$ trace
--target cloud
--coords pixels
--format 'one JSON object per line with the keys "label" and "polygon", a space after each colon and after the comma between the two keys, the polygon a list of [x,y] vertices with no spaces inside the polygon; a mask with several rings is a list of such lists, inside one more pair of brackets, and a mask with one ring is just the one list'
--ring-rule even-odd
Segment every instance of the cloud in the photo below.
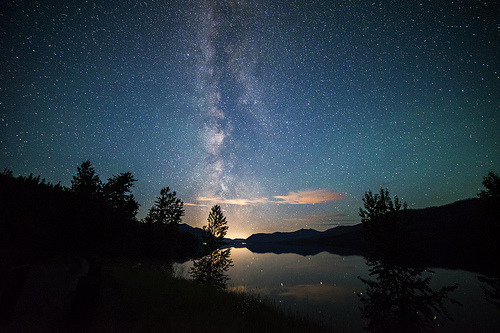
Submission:
{"label": "cloud", "polygon": [[256,198],[252,199],[226,199],[223,203],[227,204],[240,205],[244,205],[261,204],[268,203],[268,199],[266,198]]}
{"label": "cloud", "polygon": [[360,223],[360,221],[355,219],[342,219],[338,220],[334,220],[334,222],[332,223],[321,223],[321,225],[326,226],[336,226],[340,225],[341,222],[343,226],[344,225],[355,225]]}
{"label": "cloud", "polygon": [[184,202],[183,204],[184,206],[199,207],[209,207],[209,205],[203,204],[197,204]]}
{"label": "cloud", "polygon": [[332,201],[341,200],[345,198],[345,194],[330,191],[326,189],[322,189],[318,190],[307,190],[295,192],[289,192],[289,194],[285,196],[274,196],[274,198],[279,199],[278,203],[295,204],[313,204]]}
{"label": "cloud", "polygon": [[[288,204],[313,204],[338,200],[345,199],[345,194],[333,192],[326,189],[322,189],[318,190],[307,190],[295,192],[289,192],[289,194],[285,196],[274,196],[274,198],[279,200],[272,200],[266,197],[254,198],[240,198],[228,199],[220,197],[210,197],[200,196],[196,198],[196,200],[202,204],[186,203],[184,204],[188,206],[198,206],[205,207],[209,205],[208,203],[213,204],[222,204],[242,206],[276,203],[281,204],[283,203]],[[323,218],[341,216],[343,215],[332,215],[325,216]]]}
{"label": "cloud", "polygon": [[347,215],[343,214],[323,214],[319,215],[313,215],[302,217],[298,217],[284,218],[284,221],[293,222],[307,222],[311,223],[313,222],[317,222],[321,220],[333,220],[337,221],[338,220],[334,218],[340,217],[344,217]]}
{"label": "cloud", "polygon": [[242,206],[257,204],[264,204],[269,202],[268,198],[263,197],[261,198],[244,199],[244,198],[229,199],[225,199],[220,197],[205,197],[201,196],[197,198],[197,201],[205,202],[209,202],[221,204],[235,205]]}

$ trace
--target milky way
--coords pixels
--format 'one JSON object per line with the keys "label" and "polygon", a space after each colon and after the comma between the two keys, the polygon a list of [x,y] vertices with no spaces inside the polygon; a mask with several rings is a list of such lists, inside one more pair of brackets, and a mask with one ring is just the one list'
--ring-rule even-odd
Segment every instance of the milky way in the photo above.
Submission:
{"label": "milky way", "polygon": [[[216,1],[201,1],[196,9],[196,21],[199,26],[199,61],[197,69],[197,86],[201,95],[200,112],[205,121],[201,134],[205,150],[204,185],[200,194],[211,197],[230,197],[246,195],[240,191],[251,184],[243,184],[243,180],[233,172],[234,165],[246,162],[238,159],[238,149],[241,144],[240,137],[254,134],[247,122],[254,121],[260,127],[264,127],[270,119],[263,117],[266,108],[261,99],[261,93],[257,82],[254,77],[256,57],[259,47],[251,36],[257,33],[254,29],[255,25],[249,12],[249,5],[239,1],[220,2]],[[239,123],[232,120],[239,117]],[[266,128],[259,129],[262,133]]]}
{"label": "milky way", "polygon": [[[267,203],[267,198],[257,197],[260,192],[259,179],[253,176],[248,160],[252,155],[242,155],[239,151],[248,141],[265,137],[272,125],[273,120],[264,104],[260,85],[255,77],[256,65],[260,51],[257,15],[249,4],[239,1],[227,2],[203,1],[196,5],[195,21],[198,26],[197,44],[199,48],[196,81],[196,86],[200,95],[199,111],[204,120],[201,136],[205,153],[201,175],[203,181],[195,200],[196,204],[189,202],[188,204],[204,207],[209,204],[222,203],[232,216],[251,225],[255,212],[252,208],[243,206]],[[239,206],[235,211],[232,206]]]}

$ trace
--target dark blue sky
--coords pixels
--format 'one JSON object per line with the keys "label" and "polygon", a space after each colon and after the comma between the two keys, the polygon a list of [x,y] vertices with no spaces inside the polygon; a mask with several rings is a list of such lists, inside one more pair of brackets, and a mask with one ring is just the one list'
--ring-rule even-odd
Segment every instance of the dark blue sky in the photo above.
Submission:
{"label": "dark blue sky", "polygon": [[173,188],[187,205],[184,222],[194,225],[204,224],[211,204],[221,203],[228,218],[231,238],[263,231],[286,231],[308,226],[322,230],[334,225],[358,223],[357,211],[364,192],[384,186],[415,208],[443,204],[477,195],[486,172],[500,170],[499,10],[494,1],[201,1],[15,1],[4,1],[0,8],[0,167],[13,169],[15,175],[33,173],[68,186],[78,164],[89,158],[103,180],[121,171],[132,171],[138,180],[134,192],[141,205],[140,217],[144,216],[162,186]]}

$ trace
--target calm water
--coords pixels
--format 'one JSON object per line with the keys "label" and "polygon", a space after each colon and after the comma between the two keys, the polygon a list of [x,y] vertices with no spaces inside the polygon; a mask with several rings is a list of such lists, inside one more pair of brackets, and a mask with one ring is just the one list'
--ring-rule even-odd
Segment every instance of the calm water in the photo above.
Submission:
{"label": "calm water", "polygon": [[[446,299],[441,300],[444,308],[453,320],[449,320],[441,311],[434,311],[429,315],[431,324],[440,321],[445,325],[436,326],[436,332],[497,332],[500,325],[500,308],[487,301],[482,287],[486,287],[498,296],[498,279],[496,283],[496,290],[491,284],[479,281],[478,274],[460,270],[433,269],[434,273],[422,272],[416,280],[412,277],[405,279],[399,278],[407,273],[398,271],[395,279],[387,283],[387,273],[369,276],[370,267],[362,256],[341,256],[325,252],[309,256],[294,254],[254,253],[245,248],[231,248],[231,258],[234,264],[225,272],[229,278],[227,285],[228,289],[260,295],[285,308],[314,318],[332,326],[336,332],[350,332],[363,331],[370,321],[371,316],[378,316],[386,301],[386,293],[388,289],[401,289],[401,284],[405,285],[419,283],[430,276],[427,286],[428,290],[437,291],[446,286],[459,285],[447,295],[463,305],[455,304]],[[189,270],[194,264],[190,261],[176,266],[178,274],[189,277]],[[358,277],[375,282],[371,289]],[[363,295],[371,301],[364,303],[358,294]],[[417,308],[422,305],[416,304],[412,310],[417,312],[425,310]],[[365,318],[361,315],[364,307]],[[427,305],[433,302],[427,299]],[[419,303],[419,298],[414,302]]]}

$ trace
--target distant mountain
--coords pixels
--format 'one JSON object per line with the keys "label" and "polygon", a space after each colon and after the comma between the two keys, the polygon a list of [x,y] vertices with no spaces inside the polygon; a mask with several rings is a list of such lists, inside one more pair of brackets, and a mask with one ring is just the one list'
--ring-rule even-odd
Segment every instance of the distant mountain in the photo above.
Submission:
{"label": "distant mountain", "polygon": [[248,243],[259,243],[278,242],[291,241],[301,239],[315,237],[322,232],[312,229],[302,229],[292,232],[275,232],[271,234],[266,233],[262,233],[254,234],[247,238],[246,241]]}
{"label": "distant mountain", "polygon": [[[442,239],[453,238],[455,241],[470,237],[466,231],[471,231],[479,218],[481,218],[480,209],[480,199],[468,199],[437,207],[432,207],[421,209],[409,209],[406,214],[402,215],[404,228],[411,242],[420,242],[422,238]],[[362,235],[363,227],[361,223],[353,226],[340,226],[334,227],[322,232],[312,229],[301,229],[296,231],[290,232],[260,233],[252,235],[246,239],[246,243],[250,244],[263,243],[284,243],[341,246],[349,248],[362,248]],[[449,239],[446,243],[450,243]]]}
{"label": "distant mountain", "polygon": [[353,226],[338,226],[322,232],[312,229],[302,229],[292,232],[277,232],[269,234],[261,233],[252,235],[246,239],[246,243],[251,245],[266,243],[295,244],[296,245],[319,245],[342,246],[346,245],[345,240],[349,240],[351,246],[347,247],[353,248],[357,248],[360,246],[362,225],[358,224]]}
{"label": "distant mountain", "polygon": [[[466,269],[478,272],[499,272],[500,266],[494,263],[500,252],[500,230],[497,214],[486,208],[480,199],[468,199],[441,206],[408,210],[402,217],[402,226],[404,234],[404,239],[408,260],[414,264],[419,264],[430,267],[442,267]],[[278,232],[270,234],[254,234],[246,239],[246,247],[254,252],[293,253],[306,255],[325,251],[336,253],[340,250],[353,254],[361,254],[365,253],[363,238],[363,227],[361,223],[353,226],[338,226],[322,232],[311,229],[303,229],[292,232]]]}
{"label": "distant mountain", "polygon": [[363,255],[362,245],[361,224],[353,226],[338,226],[322,232],[312,229],[302,229],[291,232],[277,232],[268,234],[262,233],[252,235],[245,240],[245,242],[240,244],[239,247],[243,246],[255,253],[274,253],[278,254],[287,253],[293,253],[305,256],[311,255],[315,255],[322,252],[328,252],[341,255]]}

